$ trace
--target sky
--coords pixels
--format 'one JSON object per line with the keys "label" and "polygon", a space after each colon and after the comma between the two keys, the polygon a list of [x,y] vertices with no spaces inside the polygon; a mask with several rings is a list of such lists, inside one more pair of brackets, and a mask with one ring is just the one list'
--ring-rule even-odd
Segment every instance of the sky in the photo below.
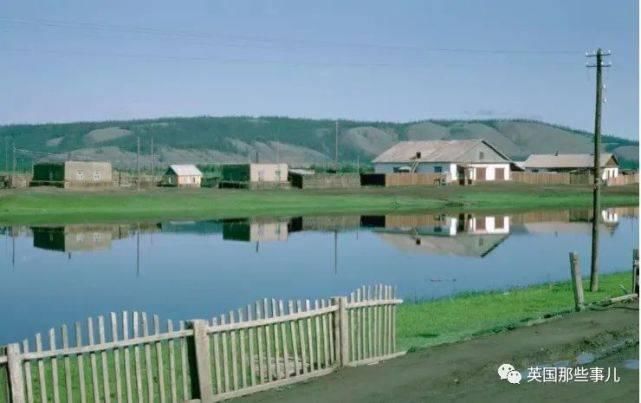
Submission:
{"label": "sky", "polygon": [[65,0],[46,2],[31,0],[2,0],[0,10],[0,124],[109,120],[177,116],[269,115],[401,122],[428,119],[460,119],[529,118],[592,131],[594,123],[595,70],[586,68],[585,52],[601,47],[612,51],[612,66],[604,72],[606,102],[603,111],[603,132],[638,139],[638,2],[631,0],[541,0],[533,1],[493,0],[356,1],[266,0],[123,1]]}

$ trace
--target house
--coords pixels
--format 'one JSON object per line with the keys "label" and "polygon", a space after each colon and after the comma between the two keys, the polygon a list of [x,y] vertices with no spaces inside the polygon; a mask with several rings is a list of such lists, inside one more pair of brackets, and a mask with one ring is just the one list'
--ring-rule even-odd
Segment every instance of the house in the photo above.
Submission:
{"label": "house", "polygon": [[[592,172],[594,165],[594,154],[562,154],[557,153],[553,154],[531,154],[523,164],[526,171],[535,172]],[[602,179],[605,180],[619,176],[619,164],[617,159],[612,153],[601,153],[600,160],[602,171]]]}
{"label": "house", "polygon": [[442,173],[448,182],[472,180],[479,181],[504,181],[510,179],[510,158],[485,140],[477,139],[475,140],[447,140],[425,141],[406,141],[398,143],[378,156],[373,161],[375,173],[400,173],[404,172],[415,173]]}
{"label": "house", "polygon": [[80,187],[95,187],[112,186],[112,168],[111,163],[107,162],[87,161],[65,161],[63,162],[38,162],[33,165],[33,178],[31,182],[31,186],[40,186],[44,185],[57,186],[65,188]]}
{"label": "house", "polygon": [[164,186],[185,187],[201,187],[202,173],[195,165],[188,164],[182,165],[175,164],[169,166],[169,167],[163,176],[160,184]]}
{"label": "house", "polygon": [[222,177],[221,182],[250,184],[283,184],[288,182],[288,165],[284,163],[247,163],[243,164],[227,164],[222,166]]}

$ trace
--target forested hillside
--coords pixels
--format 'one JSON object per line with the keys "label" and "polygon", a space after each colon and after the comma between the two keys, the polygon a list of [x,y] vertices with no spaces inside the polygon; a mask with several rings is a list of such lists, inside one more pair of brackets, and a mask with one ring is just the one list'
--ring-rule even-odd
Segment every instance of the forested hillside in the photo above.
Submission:
{"label": "forested hillside", "polygon": [[[156,166],[182,162],[209,164],[246,161],[257,158],[262,161],[284,161],[296,166],[321,165],[333,161],[335,145],[335,121],[276,117],[192,117],[126,121],[84,122],[60,124],[18,125],[0,126],[0,147],[8,146],[8,157],[10,161],[13,141],[16,145],[18,165],[27,168],[34,160],[66,158],[110,160],[119,168],[132,168],[135,164],[138,137],[141,143],[142,167],[150,166],[151,144],[153,138]],[[356,162],[367,163],[379,153],[400,140],[458,139],[483,138],[496,146],[515,160],[525,159],[530,153],[577,152],[592,152],[592,133],[536,121],[516,120],[450,120],[434,120],[404,123],[345,121],[339,121],[339,159],[343,162]],[[625,167],[636,167],[638,163],[638,142],[611,136],[603,136],[604,149],[615,153]],[[0,152],[0,169],[5,167],[5,152]]]}

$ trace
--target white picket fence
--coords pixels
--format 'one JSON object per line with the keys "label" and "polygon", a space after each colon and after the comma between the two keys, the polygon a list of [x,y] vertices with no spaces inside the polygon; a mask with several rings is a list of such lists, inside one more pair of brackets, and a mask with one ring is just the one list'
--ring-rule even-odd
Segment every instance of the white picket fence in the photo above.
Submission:
{"label": "white picket fence", "polygon": [[36,335],[35,342],[25,341],[8,345],[5,352],[0,349],[0,402],[143,402],[218,401],[285,385],[328,374],[341,367],[365,364],[401,355],[396,348],[396,305],[401,303],[390,286],[377,285],[359,289],[347,297],[335,297],[330,299],[286,301],[267,299],[210,320],[192,320],[175,324],[170,320],[162,324],[157,315],[150,318],[145,313],[127,312],[86,320],[86,327],[77,322],[74,327],[74,346],[70,341],[69,328],[64,325],[57,331],[51,328],[44,343],[41,334]]}

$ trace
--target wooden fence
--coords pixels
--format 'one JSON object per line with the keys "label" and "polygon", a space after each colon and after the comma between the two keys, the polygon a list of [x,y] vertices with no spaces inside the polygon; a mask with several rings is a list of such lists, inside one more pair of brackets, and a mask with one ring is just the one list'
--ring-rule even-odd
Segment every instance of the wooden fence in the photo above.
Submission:
{"label": "wooden fence", "polygon": [[616,177],[607,179],[606,182],[606,186],[621,186],[631,184],[635,184],[639,183],[639,172],[631,174],[624,175],[620,174]]}
{"label": "wooden fence", "polygon": [[511,180],[514,182],[541,185],[564,184],[570,184],[570,173],[558,173],[536,172],[517,172],[513,171],[511,174]]}
{"label": "wooden fence", "polygon": [[7,346],[6,351],[0,350],[0,402],[144,402],[217,401],[273,388],[328,374],[340,367],[364,364],[397,356],[395,330],[397,305],[403,301],[395,298],[392,287],[378,285],[373,287],[364,287],[345,297],[308,301],[261,300],[244,308],[210,320],[193,320],[176,324],[170,320],[163,326],[158,317],[136,312],[111,313],[108,317],[89,318],[84,328],[80,322],[74,325],[74,342],[69,327],[63,325],[58,331],[51,329],[44,340],[38,333],[33,344],[27,340]]}
{"label": "wooden fence", "polygon": [[361,183],[365,186],[383,186],[387,187],[404,186],[435,186],[440,185],[446,182],[446,175],[441,173],[397,173],[375,174],[365,174],[361,175]]}

